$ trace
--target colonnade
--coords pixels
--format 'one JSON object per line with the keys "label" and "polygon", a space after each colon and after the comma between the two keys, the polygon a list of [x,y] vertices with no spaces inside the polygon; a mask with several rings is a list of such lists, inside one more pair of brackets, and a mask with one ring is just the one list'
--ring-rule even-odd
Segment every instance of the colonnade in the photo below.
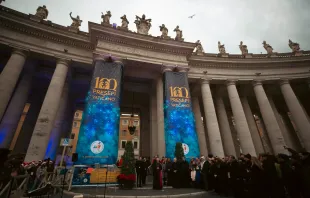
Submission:
{"label": "colonnade", "polygon": [[[236,155],[236,148],[234,142],[225,107],[222,97],[219,90],[213,95],[210,88],[210,80],[202,80],[201,85],[202,104],[206,121],[206,133],[208,137],[207,145],[209,145],[210,151],[213,155],[222,157],[225,155]],[[228,80],[225,83],[229,101],[235,123],[235,127],[240,145],[240,149],[242,153],[248,153],[254,156],[265,152],[264,147],[255,122],[247,97],[244,93],[239,94],[235,80]],[[274,154],[281,153],[288,153],[284,146],[292,147],[294,149],[300,149],[295,140],[297,135],[288,130],[286,126],[284,126],[272,100],[271,96],[267,95],[263,86],[264,81],[253,81],[252,86],[265,127],[272,150]],[[300,140],[303,144],[305,150],[310,151],[310,144],[309,140],[310,136],[309,130],[310,124],[307,113],[306,113],[294,92],[288,79],[279,80],[278,85],[288,108],[292,115],[293,122],[296,127],[300,137]],[[200,109],[196,104],[193,109],[195,114],[200,115]],[[204,147],[205,143],[199,142],[202,154],[205,154]],[[200,125],[198,120],[197,125]]]}
{"label": "colonnade", "polygon": [[[199,98],[196,96],[192,97],[192,104],[196,122],[196,127],[201,154],[205,155],[211,153],[217,156],[232,155],[236,155],[237,151],[228,116],[222,97],[219,90],[213,95],[210,85],[212,81],[206,79],[201,81],[200,88],[203,108],[200,107]],[[0,147],[4,147],[8,148],[13,138],[15,130],[28,97],[35,65],[26,63],[27,57],[27,52],[20,49],[15,49],[12,54],[0,75],[0,117],[1,121],[0,128]],[[70,60],[63,58],[58,58],[54,72],[46,93],[32,134],[27,152],[25,161],[41,160],[45,157],[46,151],[49,145],[49,140],[52,133],[56,143],[59,141],[61,131],[57,127],[64,118],[64,106],[67,102],[68,94],[67,78],[70,66]],[[264,152],[263,144],[258,133],[251,109],[246,95],[239,93],[236,85],[237,81],[233,80],[227,80],[225,84],[235,124],[236,130],[242,153],[248,153],[255,156],[260,153]],[[291,135],[284,128],[279,122],[278,113],[263,86],[264,81],[253,81],[252,85],[262,118],[266,127],[267,133],[274,153],[287,153],[283,146],[289,146],[294,143],[289,143]],[[310,125],[309,118],[294,92],[288,79],[284,79],[277,82],[298,131],[301,142],[306,150],[310,152]],[[162,76],[159,75],[153,88],[157,91],[150,103],[152,107],[157,112],[151,112],[151,122],[156,121],[156,124],[151,123],[152,138],[151,145],[152,154],[156,153],[161,156],[165,156],[165,142],[163,102],[163,85]],[[19,79],[21,73],[26,64],[27,66],[23,76]],[[171,68],[164,68],[163,72],[171,71]],[[201,117],[205,118],[204,122],[206,127],[204,127]],[[179,70],[179,72],[186,72],[186,70]],[[203,115],[201,109],[203,109]]]}

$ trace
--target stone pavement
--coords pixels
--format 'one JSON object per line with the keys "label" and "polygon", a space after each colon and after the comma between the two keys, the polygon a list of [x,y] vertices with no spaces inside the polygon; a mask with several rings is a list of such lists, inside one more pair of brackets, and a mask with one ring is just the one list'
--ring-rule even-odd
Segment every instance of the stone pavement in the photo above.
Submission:
{"label": "stone pavement", "polygon": [[[193,197],[198,198],[218,198],[222,197],[220,196],[215,193],[202,191],[203,190],[190,188],[184,189],[176,189],[168,187],[166,187],[162,190],[154,190],[149,186],[142,188],[136,188],[132,190],[122,190],[111,188],[107,189],[107,193],[106,198],[144,198],[148,197],[157,198],[176,198],[180,197],[187,198]],[[104,197],[104,188],[102,187],[97,187],[99,188],[93,187],[85,187],[83,188],[76,188],[72,189],[72,192],[66,192],[66,198],[70,198],[74,197],[74,193],[76,195],[83,194],[83,198],[87,197],[91,198],[92,197]]]}

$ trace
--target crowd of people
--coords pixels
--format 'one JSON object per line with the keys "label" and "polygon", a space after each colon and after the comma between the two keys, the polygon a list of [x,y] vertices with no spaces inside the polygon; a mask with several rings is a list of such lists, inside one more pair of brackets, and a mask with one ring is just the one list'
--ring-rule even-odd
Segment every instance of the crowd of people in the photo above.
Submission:
{"label": "crowd of people", "polygon": [[163,185],[171,186],[175,188],[186,188],[191,187],[204,189],[208,191],[213,191],[224,196],[233,196],[236,198],[301,198],[310,198],[310,152],[298,153],[291,149],[287,148],[291,155],[281,154],[275,155],[266,154],[262,154],[255,158],[249,154],[241,154],[239,158],[232,156],[227,156],[224,158],[214,157],[213,155],[203,156],[195,159],[191,159],[189,163],[184,159],[176,159],[172,162],[170,159],[164,158],[160,159],[155,155],[152,165],[153,175],[153,189],[162,189]]}
{"label": "crowd of people", "polygon": [[[9,155],[9,151],[6,149],[0,149],[0,159],[1,157],[0,166],[0,191],[8,184],[13,177],[23,175],[29,175],[28,186],[27,191],[35,190],[45,178],[49,176],[46,172],[52,174],[54,170],[55,165],[52,160],[48,159],[26,163],[24,161],[24,154]],[[17,183],[21,183],[23,181],[17,181]]]}

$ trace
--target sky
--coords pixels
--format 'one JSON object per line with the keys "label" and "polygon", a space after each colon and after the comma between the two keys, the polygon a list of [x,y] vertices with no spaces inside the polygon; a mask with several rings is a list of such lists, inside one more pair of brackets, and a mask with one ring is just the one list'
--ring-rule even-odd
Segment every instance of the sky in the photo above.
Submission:
{"label": "sky", "polygon": [[[299,43],[302,50],[310,50],[310,0],[151,0],[75,0],[7,0],[1,4],[5,6],[27,14],[35,14],[37,7],[45,4],[49,11],[48,20],[61,25],[68,26],[72,23],[69,14],[72,11],[73,16],[79,15],[83,21],[80,30],[88,32],[88,21],[97,23],[101,23],[101,12],[106,13],[109,9],[112,14],[110,22],[120,25],[121,21],[120,17],[125,14],[130,23],[129,29],[136,32],[136,27],[134,23],[135,15],[141,16],[143,14],[152,19],[152,26],[149,33],[154,36],[161,36],[159,26],[164,23],[169,31],[168,35],[174,38],[175,34],[174,29],[178,24],[183,32],[184,41],[193,42],[200,40],[206,53],[218,53],[218,49],[217,45],[218,41],[225,45],[227,53],[234,54],[240,54],[239,44],[241,40],[248,47],[249,53],[266,53],[262,43],[264,40],[273,47],[274,52],[289,52],[291,51],[288,45],[288,40]],[[187,17],[196,14],[192,19]]]}

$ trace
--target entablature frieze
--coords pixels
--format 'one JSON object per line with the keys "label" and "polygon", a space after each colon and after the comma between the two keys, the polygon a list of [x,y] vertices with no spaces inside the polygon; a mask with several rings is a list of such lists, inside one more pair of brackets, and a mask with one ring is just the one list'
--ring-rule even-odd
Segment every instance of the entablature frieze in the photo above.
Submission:
{"label": "entablature frieze", "polygon": [[310,73],[305,74],[305,73],[294,74],[290,75],[280,75],[264,76],[260,77],[250,76],[238,76],[240,77],[234,76],[220,76],[209,74],[207,76],[203,75],[197,75],[190,73],[189,75],[188,73],[188,78],[192,81],[201,81],[201,79],[209,81],[212,85],[213,83],[218,84],[223,84],[229,81],[233,81],[237,84],[246,84],[255,82],[259,82],[268,84],[278,82],[285,80],[293,80],[304,79],[306,82],[310,77]]}
{"label": "entablature frieze", "polygon": [[284,67],[282,68],[291,67],[305,67],[310,66],[310,58],[309,56],[309,60],[302,60],[282,62],[264,62],[266,63],[258,62],[247,63],[239,62],[196,62],[190,61],[188,65],[192,68],[239,68],[246,69],[265,68],[279,68]]}
{"label": "entablature frieze", "polygon": [[115,56],[121,56],[118,58],[125,58],[129,60],[143,61],[147,62],[161,65],[176,66],[188,66],[187,58],[185,55],[181,55],[165,53],[149,50],[133,47],[122,45],[116,45],[118,44],[108,42],[104,40],[98,40],[98,42],[96,50],[94,53],[98,54],[103,53],[107,54],[111,54]]}
{"label": "entablature frieze", "polygon": [[181,55],[185,55],[187,56],[191,54],[196,46],[195,43],[175,41],[176,40],[168,40],[148,35],[139,34],[131,31],[115,29],[111,27],[89,22],[89,30],[91,37],[90,39],[92,43],[96,43],[96,41],[101,40],[105,40],[112,43],[120,44],[128,46],[133,47],[167,53],[177,54]]}

